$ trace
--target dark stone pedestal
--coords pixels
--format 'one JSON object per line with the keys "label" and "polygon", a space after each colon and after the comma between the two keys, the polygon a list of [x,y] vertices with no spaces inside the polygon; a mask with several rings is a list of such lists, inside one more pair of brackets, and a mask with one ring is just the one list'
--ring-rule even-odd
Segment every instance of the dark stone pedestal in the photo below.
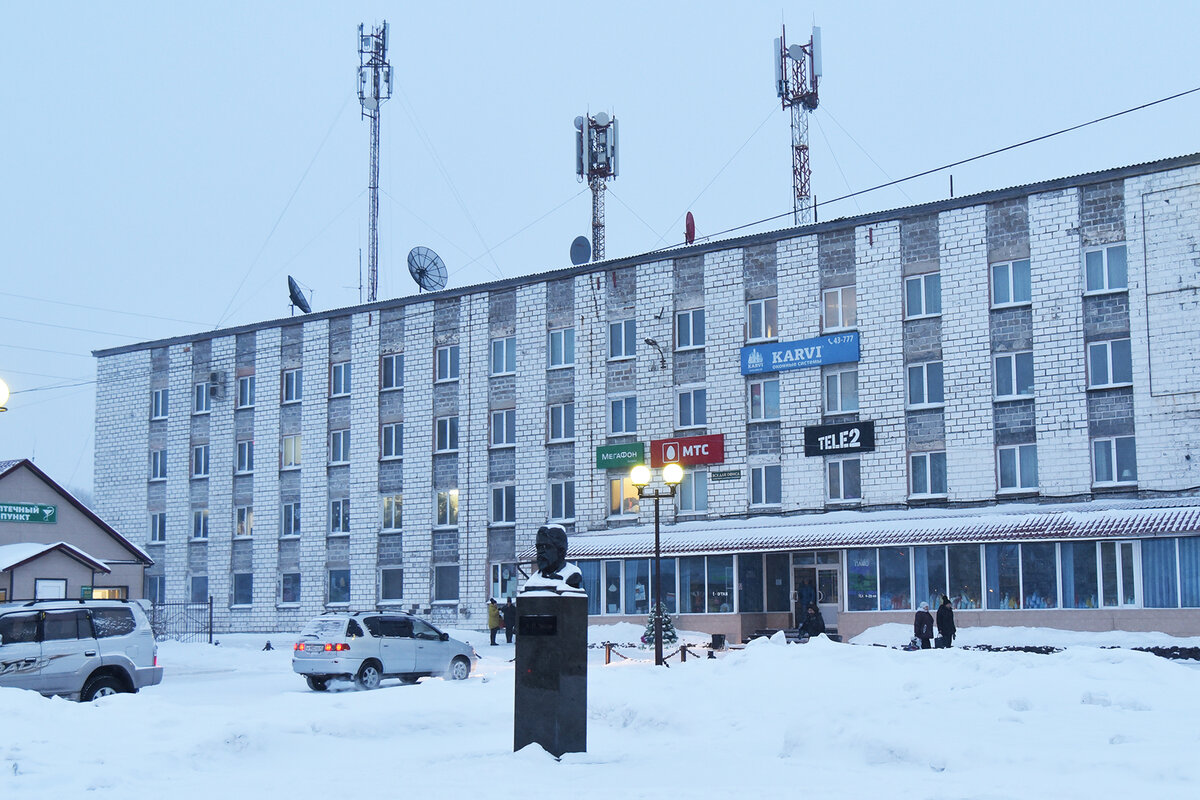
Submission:
{"label": "dark stone pedestal", "polygon": [[548,596],[519,595],[516,601],[517,613],[516,666],[514,724],[514,752],[534,742],[556,757],[568,752],[586,752],[587,686],[587,599],[584,595]]}

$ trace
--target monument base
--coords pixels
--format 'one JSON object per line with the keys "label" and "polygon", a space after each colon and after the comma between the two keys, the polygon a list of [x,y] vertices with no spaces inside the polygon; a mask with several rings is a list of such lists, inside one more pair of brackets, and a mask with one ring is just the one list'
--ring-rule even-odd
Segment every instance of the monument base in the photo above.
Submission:
{"label": "monument base", "polygon": [[517,595],[517,614],[516,666],[514,718],[514,752],[534,742],[556,757],[569,752],[586,752],[587,692],[587,597],[581,594],[558,596],[538,593]]}

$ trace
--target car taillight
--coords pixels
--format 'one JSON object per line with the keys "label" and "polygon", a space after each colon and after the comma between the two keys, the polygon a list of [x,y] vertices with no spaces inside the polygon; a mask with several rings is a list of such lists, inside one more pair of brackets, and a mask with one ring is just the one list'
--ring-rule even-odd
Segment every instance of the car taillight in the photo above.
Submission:
{"label": "car taillight", "polygon": [[328,643],[324,645],[324,650],[329,651],[348,651],[350,648],[349,644],[345,643]]}
{"label": "car taillight", "polygon": [[298,642],[294,644],[294,651],[301,651],[305,650],[305,643]]}

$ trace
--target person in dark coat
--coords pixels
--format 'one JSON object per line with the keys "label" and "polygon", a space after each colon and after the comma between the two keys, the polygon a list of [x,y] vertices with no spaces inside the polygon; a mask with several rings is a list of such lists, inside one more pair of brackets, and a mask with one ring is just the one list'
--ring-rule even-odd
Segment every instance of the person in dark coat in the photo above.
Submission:
{"label": "person in dark coat", "polygon": [[490,646],[496,646],[496,635],[502,624],[500,612],[495,599],[489,599],[487,607],[488,621],[488,626],[490,633]]}
{"label": "person in dark coat", "polygon": [[920,641],[921,649],[930,649],[932,640],[934,633],[934,620],[929,611],[929,606],[927,602],[922,602],[915,616],[914,625],[914,636]]}
{"label": "person in dark coat", "polygon": [[809,638],[825,633],[825,623],[818,607],[814,604],[809,604],[806,610],[805,617],[799,629],[800,636],[803,638]]}
{"label": "person in dark coat", "polygon": [[947,648],[951,647],[956,631],[956,627],[954,621],[953,608],[950,600],[946,595],[942,595],[941,602],[936,615],[936,626],[941,642],[941,647]]}
{"label": "person in dark coat", "polygon": [[501,614],[504,626],[506,639],[506,643],[512,643],[513,639],[517,616],[515,604],[513,602],[512,597],[509,597],[504,606],[501,607]]}

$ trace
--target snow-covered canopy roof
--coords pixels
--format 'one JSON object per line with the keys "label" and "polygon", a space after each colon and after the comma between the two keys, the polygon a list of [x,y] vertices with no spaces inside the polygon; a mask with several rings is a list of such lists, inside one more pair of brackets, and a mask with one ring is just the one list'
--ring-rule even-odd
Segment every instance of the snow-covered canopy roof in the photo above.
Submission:
{"label": "snow-covered canopy roof", "polygon": [[0,573],[35,559],[53,550],[59,550],[88,566],[95,571],[110,573],[111,569],[103,562],[74,546],[68,543],[61,541],[53,544],[33,543],[19,543],[4,545],[0,545]]}

